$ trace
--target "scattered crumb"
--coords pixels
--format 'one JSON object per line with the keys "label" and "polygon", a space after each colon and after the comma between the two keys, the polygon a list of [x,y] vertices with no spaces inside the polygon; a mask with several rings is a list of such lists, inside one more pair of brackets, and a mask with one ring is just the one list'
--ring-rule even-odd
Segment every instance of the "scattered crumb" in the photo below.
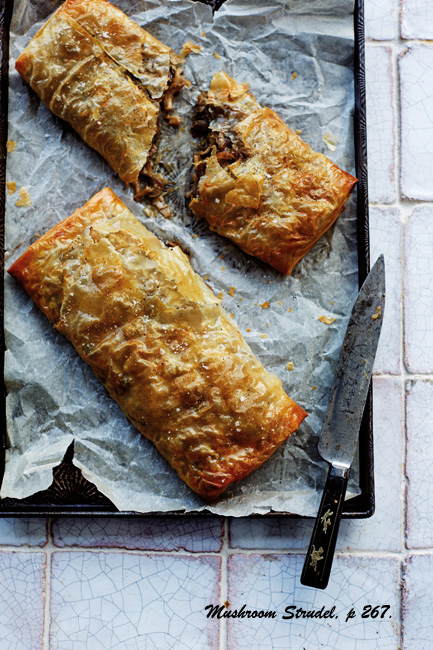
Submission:
{"label": "scattered crumb", "polygon": [[281,306],[282,306],[282,302],[280,301],[279,300],[277,304]]}
{"label": "scattered crumb", "polygon": [[270,284],[270,280],[267,280],[267,284]]}
{"label": "scattered crumb", "polygon": [[261,338],[263,339],[268,338],[266,334],[261,333],[260,335],[260,339]]}
{"label": "scattered crumb", "polygon": [[294,370],[294,366],[293,362],[288,362],[286,366],[287,370],[290,371]]}
{"label": "scattered crumb", "polygon": [[247,332],[251,332],[251,328],[247,328],[246,330]]}
{"label": "scattered crumb", "polygon": [[203,39],[206,35],[206,33],[204,30],[202,33],[202,34]]}
{"label": "scattered crumb", "polygon": [[334,305],[334,301],[331,301],[330,304],[333,305]]}
{"label": "scattered crumb", "polygon": [[252,303],[256,306],[259,306],[257,302]]}
{"label": "scattered crumb", "polygon": [[221,57],[217,54],[219,53],[213,52],[213,56],[217,59],[219,60]]}
{"label": "scattered crumb", "polygon": [[224,266],[220,268],[222,269],[221,270],[223,271],[227,268]]}
{"label": "scattered crumb", "polygon": [[192,41],[187,41],[189,42],[184,43],[182,47],[182,50],[180,54],[180,55],[183,59],[191,53],[195,54],[201,51],[201,46],[196,44],[192,43]]}
{"label": "scattered crumb", "polygon": [[289,308],[288,311],[289,313],[292,312],[292,308]]}
{"label": "scattered crumb", "polygon": [[223,299],[223,291],[222,291],[216,296],[221,300]]}
{"label": "scattered crumb", "polygon": [[239,301],[243,301],[243,298],[241,297],[239,297]]}
{"label": "scattered crumb", "polygon": [[208,276],[209,277],[206,273],[203,277],[204,280],[208,280]]}
{"label": "scattered crumb", "polygon": [[234,297],[235,293],[235,287],[233,287],[231,286],[228,292],[229,295],[233,297]]}
{"label": "scattered crumb", "polygon": [[330,133],[328,130],[322,138],[327,147],[332,151],[335,151],[337,145],[339,141],[339,137]]}
{"label": "scattered crumb", "polygon": [[170,126],[173,126],[177,127],[181,126],[182,122],[180,116],[176,115],[169,114],[168,116],[166,113],[165,118],[166,120]]}
{"label": "scattered crumb", "polygon": [[12,153],[15,149],[16,147],[17,141],[12,141],[8,140],[6,143],[6,148],[8,153]]}
{"label": "scattered crumb", "polygon": [[262,302],[261,307],[262,309],[266,309],[270,307],[270,305],[269,301],[267,301],[263,303]]}
{"label": "scattered crumb", "polygon": [[6,183],[10,195],[12,195],[17,189],[17,187],[16,182],[12,181]]}
{"label": "scattered crumb", "polygon": [[296,129],[295,132],[297,135],[301,135],[302,134],[302,130],[300,129]]}
{"label": "scattered crumb", "polygon": [[194,234],[193,237],[193,238],[197,238],[198,236],[198,234]]}
{"label": "scattered crumb", "polygon": [[230,313],[230,317],[233,318],[234,318],[234,313]]}
{"label": "scattered crumb", "polygon": [[298,72],[294,71],[291,77],[291,80],[293,80],[297,78],[297,73]]}
{"label": "scattered crumb", "polygon": [[336,319],[336,317],[327,317],[326,315],[322,315],[318,317],[318,320],[328,325],[332,324]]}
{"label": "scattered crumb", "polygon": [[219,257],[219,259],[224,259],[224,254],[221,254]]}
{"label": "scattered crumb", "polygon": [[269,329],[270,325],[268,321],[266,324]]}
{"label": "scattered crumb", "polygon": [[382,317],[381,309],[381,306],[379,305],[376,311],[371,317],[374,321],[375,320]]}
{"label": "scattered crumb", "polygon": [[28,190],[24,187],[20,188],[19,193],[20,198],[16,201],[15,205],[18,207],[27,207],[31,205],[32,203]]}
{"label": "scattered crumb", "polygon": [[317,387],[315,384],[312,388],[313,391],[315,391]]}
{"label": "scattered crumb", "polygon": [[226,608],[229,608],[230,604],[228,600],[226,600],[224,604]]}

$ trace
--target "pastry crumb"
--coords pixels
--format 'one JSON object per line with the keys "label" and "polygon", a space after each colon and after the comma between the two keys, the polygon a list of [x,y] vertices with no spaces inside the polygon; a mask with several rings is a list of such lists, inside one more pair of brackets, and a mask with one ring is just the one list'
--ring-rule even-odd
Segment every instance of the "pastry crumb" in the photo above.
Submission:
{"label": "pastry crumb", "polygon": [[230,317],[233,318],[234,318],[234,313],[230,313]]}
{"label": "pastry crumb", "polygon": [[17,144],[17,141],[12,141],[8,140],[6,143],[6,149],[8,153],[12,153],[15,149]]}
{"label": "pastry crumb", "polygon": [[222,271],[226,270],[226,266],[224,266],[222,267],[221,268]]}
{"label": "pastry crumb", "polygon": [[208,276],[209,277],[206,273],[203,277],[204,280],[208,280]]}
{"label": "pastry crumb", "polygon": [[12,195],[17,189],[17,187],[16,182],[12,181],[10,181],[6,183],[10,195]]}
{"label": "pastry crumb", "polygon": [[281,306],[282,306],[282,302],[280,301],[279,300],[277,304]]}
{"label": "pastry crumb", "polygon": [[21,187],[19,191],[19,195],[21,197],[16,201],[15,205],[18,207],[27,207],[31,205],[32,203],[29,192],[28,191],[25,187]]}
{"label": "pastry crumb", "polygon": [[269,329],[270,325],[268,321],[266,324]]}
{"label": "pastry crumb", "polygon": [[267,301],[263,303],[262,302],[261,307],[262,309],[266,309],[270,307],[270,305],[269,301]]}
{"label": "pastry crumb", "polygon": [[221,58],[218,53],[214,52],[213,51],[213,56],[217,59],[219,60]]}
{"label": "pastry crumb", "polygon": [[300,129],[296,129],[295,132],[297,135],[301,135],[302,134],[302,130]]}
{"label": "pastry crumb", "polygon": [[381,311],[381,307],[380,304],[377,308],[376,312],[370,317],[374,320],[381,318],[382,314]]}
{"label": "pastry crumb", "polygon": [[337,145],[339,141],[339,137],[330,133],[328,130],[323,137],[322,139],[326,145],[331,151],[335,151]]}
{"label": "pastry crumb", "polygon": [[295,368],[293,362],[288,362],[286,366],[286,369],[289,371],[295,370],[293,369]]}
{"label": "pastry crumb", "polygon": [[222,259],[220,260],[224,259],[224,254],[221,254],[219,257],[219,259]]}
{"label": "pastry crumb", "polygon": [[252,303],[256,306],[259,306],[257,302]]}
{"label": "pastry crumb", "polygon": [[223,291],[220,291],[218,295],[217,296],[221,301],[223,298]]}
{"label": "pastry crumb", "polygon": [[243,301],[243,298],[241,297],[239,297],[239,301]]}
{"label": "pastry crumb", "polygon": [[291,306],[288,310],[288,313],[292,312],[292,308]]}
{"label": "pastry crumb", "polygon": [[192,41],[188,41],[182,45],[182,50],[180,55],[183,59],[191,53],[197,54],[202,50],[201,46],[193,43]]}
{"label": "pastry crumb", "polygon": [[206,33],[204,30],[202,33],[202,34],[203,39],[206,35]]}
{"label": "pastry crumb", "polygon": [[247,332],[251,332],[251,328],[247,328],[246,330]]}
{"label": "pastry crumb", "polygon": [[260,338],[264,339],[268,338],[266,334],[262,333],[260,334]]}
{"label": "pastry crumb", "polygon": [[313,391],[315,391],[317,387],[315,384],[312,388]]}
{"label": "pastry crumb", "polygon": [[235,287],[233,287],[231,286],[228,292],[229,295],[233,297],[234,297],[235,293]]}
{"label": "pastry crumb", "polygon": [[328,325],[332,324],[336,319],[336,317],[327,317],[326,315],[322,315],[318,317],[318,320]]}
{"label": "pastry crumb", "polygon": [[293,80],[297,78],[297,73],[298,72],[294,71],[291,77],[291,80]]}
{"label": "pastry crumb", "polygon": [[193,238],[197,238],[198,236],[199,235],[195,234],[194,233]]}
{"label": "pastry crumb", "polygon": [[333,305],[334,305],[334,301],[330,301],[330,304]]}

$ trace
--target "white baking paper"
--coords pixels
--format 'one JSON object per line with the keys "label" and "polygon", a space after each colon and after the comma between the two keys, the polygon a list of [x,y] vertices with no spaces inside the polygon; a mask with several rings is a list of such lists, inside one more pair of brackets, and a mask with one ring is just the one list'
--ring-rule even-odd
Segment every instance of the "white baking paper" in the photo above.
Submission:
{"label": "white baking paper", "polygon": [[[120,510],[141,512],[209,510],[214,513],[237,516],[274,511],[315,515],[328,465],[317,455],[317,441],[330,393],[335,366],[357,285],[356,192],[335,225],[297,266],[289,278],[241,252],[233,243],[211,232],[190,213],[184,196],[190,182],[192,153],[197,144],[188,132],[196,96],[201,89],[207,89],[214,72],[224,70],[241,82],[249,82],[257,101],[276,110],[292,129],[302,130],[302,138],[345,170],[354,173],[353,112],[353,2],[345,0],[228,0],[214,16],[208,6],[187,0],[117,0],[117,5],[148,31],[178,52],[188,39],[202,46],[200,54],[188,56],[185,71],[193,86],[183,91],[176,105],[184,121],[181,130],[163,124],[160,152],[169,169],[170,187],[166,198],[174,212],[171,220],[158,215],[148,217],[126,187],[98,154],[89,148],[69,127],[52,115],[14,70],[14,60],[59,2],[52,0],[16,0],[11,29],[9,139],[18,143],[7,159],[7,179],[30,191],[31,207],[16,207],[18,192],[7,198],[6,268],[39,236],[108,184],[144,224],[164,240],[176,241],[191,254],[191,264],[223,298],[223,304],[264,366],[281,378],[286,392],[310,414],[301,427],[264,465],[209,506],[192,492],[153,447],[130,423],[71,346],[54,329],[21,288],[7,275],[5,281],[6,378],[9,445],[1,497],[24,498],[52,484],[52,467],[60,463],[69,444],[75,440],[74,462]],[[356,469],[352,474],[349,494],[359,493]],[[318,319],[323,315],[336,319],[329,326]]]}

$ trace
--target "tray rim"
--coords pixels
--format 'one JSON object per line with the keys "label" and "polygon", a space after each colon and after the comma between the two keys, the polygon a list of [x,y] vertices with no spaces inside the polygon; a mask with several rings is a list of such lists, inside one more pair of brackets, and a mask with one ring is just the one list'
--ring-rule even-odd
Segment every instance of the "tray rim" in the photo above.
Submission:
{"label": "tray rim", "polygon": [[[365,69],[364,0],[354,0],[354,93],[355,97],[354,114],[355,162],[358,180],[357,189],[357,233],[358,255],[358,279],[360,287],[370,268],[368,195]],[[133,511],[118,511],[114,505],[63,503],[32,503],[30,497],[25,500],[11,499],[0,499],[0,517],[23,516],[44,517],[75,516],[160,517],[210,516],[221,518],[225,515],[217,515],[207,510],[187,512],[157,512],[141,513]],[[360,494],[344,503],[342,518],[369,518],[375,512],[373,432],[373,397],[371,383],[359,435]],[[13,0],[0,0],[0,33],[1,53],[0,86],[0,252],[2,269],[4,275],[4,233],[6,162],[6,146],[8,127],[9,28],[13,7]],[[3,392],[0,402],[0,485],[4,476],[7,441],[5,400],[6,390],[3,382]],[[5,345],[3,324],[4,316],[4,291],[3,284],[0,293],[0,322],[1,326],[0,349],[0,369],[3,377]],[[252,514],[248,517],[269,517],[308,518],[291,512],[272,512],[262,514]],[[223,3],[217,0],[218,7]]]}

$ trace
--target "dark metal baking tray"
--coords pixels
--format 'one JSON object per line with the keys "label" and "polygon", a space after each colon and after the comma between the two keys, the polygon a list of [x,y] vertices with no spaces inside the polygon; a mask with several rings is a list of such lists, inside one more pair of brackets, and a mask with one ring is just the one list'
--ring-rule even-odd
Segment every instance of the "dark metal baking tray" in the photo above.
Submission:
{"label": "dark metal baking tray", "polygon": [[[99,515],[122,516],[150,516],[142,513],[119,512],[111,502],[90,483],[72,463],[73,449],[71,444],[61,464],[53,469],[53,482],[48,489],[21,500],[8,498],[0,500],[0,516],[31,516],[95,516]],[[355,150],[356,173],[359,180],[357,187],[357,223],[359,286],[363,282],[369,270],[370,263],[369,255],[366,126],[365,72],[364,60],[364,13],[363,0],[355,0],[354,13],[354,33],[355,37],[354,60],[354,81],[355,95],[354,118]],[[4,273],[4,224],[5,194],[8,91],[9,31],[14,0],[0,0],[1,69],[0,74],[0,250],[2,269]],[[372,420],[372,392],[371,386],[361,426],[359,440],[360,494],[345,503],[343,513],[344,518],[368,518],[374,513],[373,435]],[[1,436],[0,443],[0,484],[3,477],[5,465],[5,451],[7,443],[5,407],[6,392],[4,387],[0,407]],[[217,10],[224,0],[198,0],[210,5]],[[0,318],[3,326],[4,289],[0,293]],[[5,342],[2,333],[0,367],[2,373]],[[273,513],[264,516],[281,515],[293,517],[292,513]],[[173,514],[180,517],[182,513],[161,513],[165,516]],[[193,516],[210,514],[202,512],[187,515]]]}

